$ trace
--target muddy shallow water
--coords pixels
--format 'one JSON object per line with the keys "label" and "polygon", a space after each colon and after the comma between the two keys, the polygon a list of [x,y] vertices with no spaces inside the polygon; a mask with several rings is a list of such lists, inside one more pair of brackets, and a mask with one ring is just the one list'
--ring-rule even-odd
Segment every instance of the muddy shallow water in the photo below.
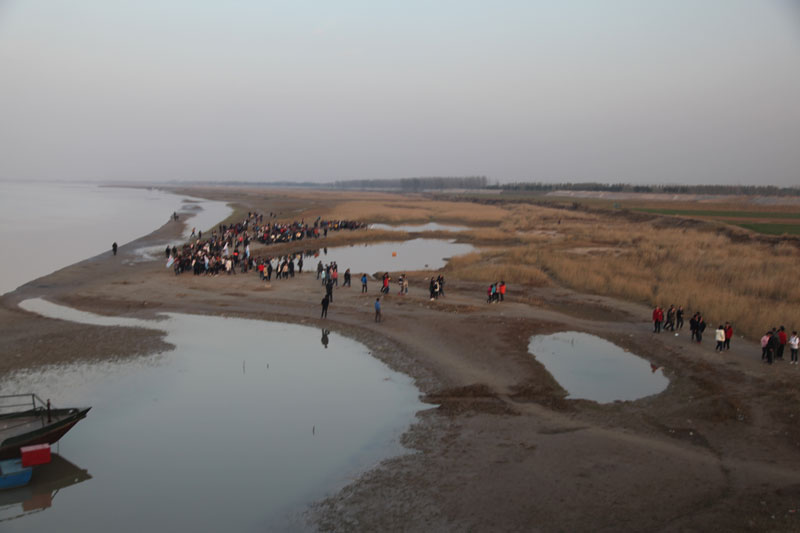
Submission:
{"label": "muddy shallow water", "polygon": [[50,508],[2,523],[2,531],[56,531],[62,528],[84,531],[269,531],[301,528],[300,514],[307,504],[344,485],[357,473],[387,457],[404,452],[397,441],[423,405],[411,380],[370,356],[367,347],[342,336],[309,327],[261,321],[169,313],[161,322],[101,317],[57,306],[42,300],[28,300],[22,307],[43,314],[84,322],[153,327],[167,331],[166,341],[175,345],[175,351],[118,363],[67,366],[14,375],[1,387],[5,394],[34,391],[59,406],[93,406],[88,415],[59,442],[60,455],[87,471],[89,479],[61,490]]}
{"label": "muddy shallow water", "polygon": [[600,403],[634,400],[661,392],[668,386],[670,380],[662,374],[664,370],[602,338],[581,332],[568,331],[547,335],[533,336],[529,343],[529,352],[535,356],[569,394],[567,398],[592,400]]}

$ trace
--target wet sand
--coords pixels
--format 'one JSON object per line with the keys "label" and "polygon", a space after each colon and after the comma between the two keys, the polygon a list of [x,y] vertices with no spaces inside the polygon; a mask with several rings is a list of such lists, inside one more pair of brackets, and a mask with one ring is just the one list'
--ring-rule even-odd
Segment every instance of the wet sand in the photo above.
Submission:
{"label": "wet sand", "polygon": [[[680,336],[652,334],[647,307],[558,288],[510,288],[506,303],[486,305],[484,285],[447,278],[446,299],[430,302],[425,281],[430,272],[410,273],[410,295],[391,295],[383,300],[383,323],[374,324],[372,307],[379,284],[371,282],[369,295],[362,295],[356,278],[354,288],[336,288],[327,321],[318,319],[323,291],[313,272],[264,285],[255,274],[212,277],[174,276],[160,260],[125,264],[136,249],[179,237],[184,224],[170,222],[149,236],[122,247],[115,258],[110,252],[84,261],[30,283],[0,298],[0,375],[47,364],[129,357],[168,349],[160,331],[95,327],[42,318],[18,309],[18,302],[35,296],[100,314],[146,317],[168,311],[278,320],[325,327],[367,344],[377,358],[413,377],[431,408],[419,413],[417,423],[402,437],[405,445],[417,451],[382,463],[307,512],[312,528],[340,531],[799,531],[800,473],[796,459],[800,449],[798,368],[785,362],[768,367],[761,364],[757,345],[734,339],[731,351],[718,356],[708,335],[702,347],[688,342],[686,328]],[[527,351],[529,336],[565,330],[581,331],[603,337],[663,367],[671,382],[663,393],[636,401],[605,404],[565,399],[565,392]],[[219,190],[192,191],[193,195],[233,201],[246,210],[300,210],[312,199],[257,201],[243,192]],[[309,211],[325,209],[321,201]]]}

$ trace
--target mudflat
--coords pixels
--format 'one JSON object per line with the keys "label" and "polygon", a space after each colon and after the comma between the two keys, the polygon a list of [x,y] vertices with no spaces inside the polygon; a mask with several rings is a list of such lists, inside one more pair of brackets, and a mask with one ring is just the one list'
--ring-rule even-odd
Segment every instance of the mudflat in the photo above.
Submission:
{"label": "mudflat", "polygon": [[[259,281],[257,273],[215,276],[173,275],[160,260],[132,262],[137,248],[156,245],[179,236],[184,223],[172,222],[111,254],[91,258],[27,284],[0,298],[0,377],[13,379],[13,371],[50,364],[132,357],[169,349],[158,330],[89,326],[44,318],[19,309],[20,300],[37,297],[98,314],[146,317],[162,312],[185,312],[283,321],[322,326],[365,343],[376,357],[412,377],[430,405],[401,439],[414,452],[378,464],[336,494],[311,506],[306,517],[313,528],[329,531],[799,531],[800,498],[799,368],[785,361],[771,366],[762,364],[757,343],[736,338],[730,351],[718,355],[708,337],[702,345],[689,342],[688,332],[653,334],[648,306],[609,297],[581,293],[554,283],[522,285],[511,279],[504,303],[486,304],[486,285],[498,280],[454,276],[445,267],[446,297],[431,302],[427,283],[433,271],[409,272],[410,292],[401,296],[393,282],[390,295],[382,298],[383,321],[375,324],[373,305],[380,284],[370,281],[368,294],[361,294],[357,274],[352,288],[337,287],[326,319],[319,319],[323,291],[307,258],[304,272],[288,280]],[[635,401],[604,404],[571,399],[528,351],[529,336],[566,330],[580,331],[603,337],[663,368],[671,383],[663,393]],[[191,195],[228,200],[237,208],[231,221],[251,210],[276,213],[285,221],[335,214],[357,195],[259,192],[248,189],[196,189]],[[253,246],[254,255],[277,255],[381,237],[361,229],[314,240],[267,247]],[[361,198],[379,204],[390,195],[364,194]],[[409,210],[421,199],[410,198]]]}

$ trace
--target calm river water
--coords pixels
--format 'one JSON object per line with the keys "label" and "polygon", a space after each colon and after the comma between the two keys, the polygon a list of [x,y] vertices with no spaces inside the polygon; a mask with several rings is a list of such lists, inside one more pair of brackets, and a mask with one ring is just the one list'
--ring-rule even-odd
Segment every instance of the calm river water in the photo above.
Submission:
{"label": "calm river water", "polygon": [[110,250],[115,241],[121,246],[153,231],[166,222],[174,211],[186,212],[190,233],[192,225],[204,230],[214,226],[229,215],[232,210],[223,203],[189,198],[153,189],[136,189],[98,186],[93,184],[0,182],[0,247],[3,259],[0,263],[0,294],[6,293],[27,282],[79,261]]}

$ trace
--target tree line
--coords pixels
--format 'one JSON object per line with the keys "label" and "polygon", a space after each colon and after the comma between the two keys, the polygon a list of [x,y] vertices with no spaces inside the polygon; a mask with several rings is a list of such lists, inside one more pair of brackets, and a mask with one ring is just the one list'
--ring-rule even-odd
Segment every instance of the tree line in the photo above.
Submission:
{"label": "tree line", "polygon": [[547,192],[560,190],[579,191],[622,192],[650,193],[683,194],[736,195],[761,196],[800,196],[800,187],[781,187],[769,185],[639,185],[619,183],[610,184],[591,182],[571,183],[518,182],[489,186],[485,188],[513,191],[526,191]]}
{"label": "tree line", "polygon": [[483,189],[488,187],[488,179],[484,176],[468,176],[466,177],[420,177],[389,179],[364,179],[336,181],[333,188],[342,189],[389,189],[413,192],[413,191],[455,189]]}

